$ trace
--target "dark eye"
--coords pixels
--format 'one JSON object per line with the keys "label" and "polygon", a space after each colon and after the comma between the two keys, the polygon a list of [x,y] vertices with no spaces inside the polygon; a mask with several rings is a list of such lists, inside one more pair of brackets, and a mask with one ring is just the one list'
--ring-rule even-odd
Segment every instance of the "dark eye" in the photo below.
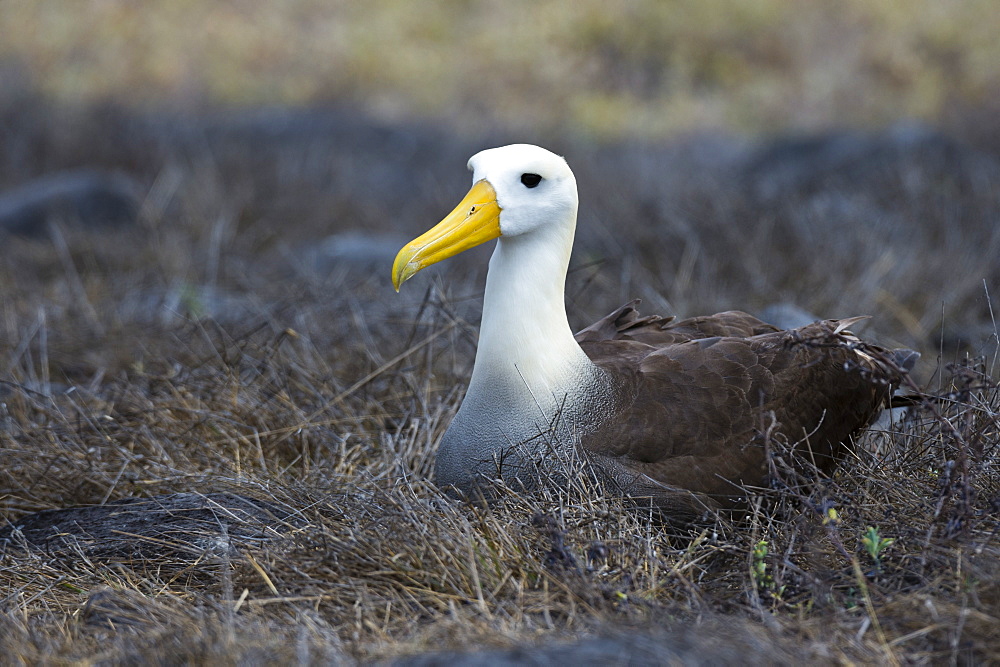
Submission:
{"label": "dark eye", "polygon": [[540,175],[532,173],[523,173],[520,179],[523,185],[529,188],[533,188],[537,186],[541,182],[542,178]]}

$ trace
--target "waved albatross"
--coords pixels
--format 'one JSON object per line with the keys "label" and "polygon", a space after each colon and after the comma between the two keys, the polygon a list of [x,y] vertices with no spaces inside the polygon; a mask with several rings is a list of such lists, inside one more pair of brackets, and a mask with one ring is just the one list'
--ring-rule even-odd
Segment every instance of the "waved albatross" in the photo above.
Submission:
{"label": "waved albatross", "polygon": [[[441,441],[434,478],[439,486],[472,492],[482,477],[534,484],[539,462],[574,450],[625,494],[646,499],[671,514],[695,514],[736,503],[742,486],[768,483],[768,444],[780,441],[795,445],[795,455],[829,473],[851,436],[871,423],[891,398],[892,367],[860,349],[845,327],[856,320],[829,320],[786,332],[739,311],[681,320],[639,315],[631,302],[574,335],[567,321],[564,290],[577,219],[578,197],[575,177],[564,159],[538,146],[519,144],[484,150],[468,160],[474,185],[458,206],[436,226],[404,247],[394,260],[393,281],[396,290],[419,270],[492,239],[499,239],[489,264],[479,342],[470,384],[460,409]],[[899,350],[902,364],[911,366],[916,354]]]}

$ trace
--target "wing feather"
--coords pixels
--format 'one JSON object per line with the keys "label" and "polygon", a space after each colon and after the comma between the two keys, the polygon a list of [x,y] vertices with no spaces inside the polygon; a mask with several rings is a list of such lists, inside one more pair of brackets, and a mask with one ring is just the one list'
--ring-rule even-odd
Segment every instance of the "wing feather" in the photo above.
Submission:
{"label": "wing feather", "polygon": [[830,473],[853,435],[871,423],[890,398],[889,372],[869,355],[854,351],[858,340],[844,330],[858,319],[823,321],[785,332],[739,311],[678,321],[638,315],[633,301],[577,335],[588,357],[612,377],[620,392],[617,412],[581,442],[584,451],[631,496],[650,496],[656,504],[667,509],[729,506],[739,499],[741,485],[760,486],[768,484],[766,436],[797,446],[796,459],[814,462],[819,469]]}

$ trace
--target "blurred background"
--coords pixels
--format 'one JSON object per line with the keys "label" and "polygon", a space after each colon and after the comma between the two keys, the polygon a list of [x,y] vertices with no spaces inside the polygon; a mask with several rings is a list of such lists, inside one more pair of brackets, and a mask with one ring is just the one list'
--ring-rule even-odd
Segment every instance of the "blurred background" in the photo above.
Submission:
{"label": "blurred background", "polygon": [[[56,218],[68,253],[89,251],[72,266],[83,273],[74,294],[121,309],[124,289],[139,313],[164,308],[222,318],[234,315],[228,304],[252,294],[257,305],[287,296],[273,286],[336,286],[359,296],[362,308],[401,308],[387,281],[394,250],[447,212],[467,187],[466,159],[481,148],[518,141],[537,142],[566,155],[579,177],[583,206],[568,299],[576,327],[637,296],[655,311],[687,315],[735,307],[759,313],[781,304],[828,316],[876,314],[879,332],[900,345],[982,353],[997,339],[989,295],[998,292],[1000,133],[1000,14],[991,0],[821,1],[766,0],[511,2],[495,0],[227,1],[36,0],[3,2],[0,8],[0,228],[7,231],[8,269],[20,276],[63,275],[66,252],[46,260],[36,244]],[[485,249],[456,260],[435,286],[474,303],[484,268]],[[74,230],[112,226],[141,263],[109,258],[119,246],[73,243]],[[8,302],[34,301],[25,291]],[[23,324],[7,324],[12,338]]]}
{"label": "blurred background", "polygon": [[989,0],[822,0],[806,3],[790,0],[616,1],[600,0],[519,2],[450,0],[349,2],[341,0],[233,1],[15,0],[0,8],[4,89],[28,89],[61,104],[115,103],[144,110],[346,105],[382,120],[429,119],[472,130],[503,128],[575,132],[602,140],[663,138],[690,131],[722,128],[754,134],[840,127],[881,127],[907,118],[934,123],[957,123],[970,114],[1000,111],[1000,44],[996,6]]}

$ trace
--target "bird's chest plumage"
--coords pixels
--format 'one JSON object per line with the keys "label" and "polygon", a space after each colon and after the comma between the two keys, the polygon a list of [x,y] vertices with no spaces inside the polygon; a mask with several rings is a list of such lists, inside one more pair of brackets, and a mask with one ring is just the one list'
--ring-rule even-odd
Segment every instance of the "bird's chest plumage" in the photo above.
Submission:
{"label": "bird's chest plumage", "polygon": [[478,478],[517,480],[528,487],[540,473],[539,467],[575,455],[580,440],[600,428],[606,416],[617,411],[617,395],[598,368],[583,366],[566,375],[560,384],[532,383],[521,377],[478,378],[471,386],[455,418],[444,435],[438,452],[435,476],[438,485],[456,487],[465,492],[475,486]]}

